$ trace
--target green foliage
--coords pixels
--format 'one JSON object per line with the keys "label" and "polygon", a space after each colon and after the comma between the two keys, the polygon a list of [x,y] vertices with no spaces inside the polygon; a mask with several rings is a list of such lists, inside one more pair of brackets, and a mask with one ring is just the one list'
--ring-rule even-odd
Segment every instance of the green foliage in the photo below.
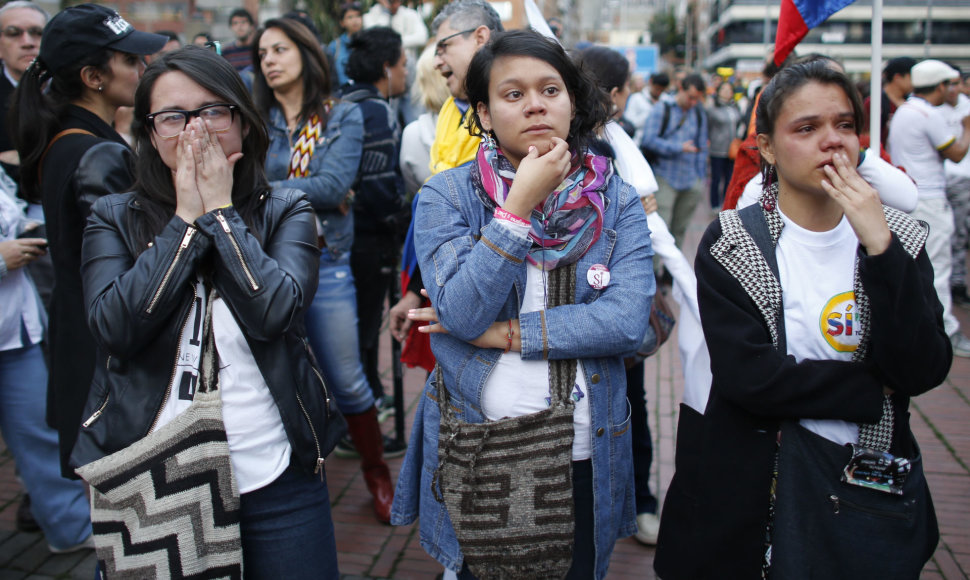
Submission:
{"label": "green foliage", "polygon": [[678,26],[673,7],[667,10],[655,12],[649,24],[649,30],[652,41],[660,46],[661,53],[675,52],[677,56],[683,56],[685,50],[686,38],[685,32]]}

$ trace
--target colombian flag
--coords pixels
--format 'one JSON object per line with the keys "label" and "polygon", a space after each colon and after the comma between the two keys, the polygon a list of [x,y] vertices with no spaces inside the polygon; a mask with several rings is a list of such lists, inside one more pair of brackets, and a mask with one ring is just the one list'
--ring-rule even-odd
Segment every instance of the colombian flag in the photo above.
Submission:
{"label": "colombian flag", "polygon": [[825,21],[828,17],[850,4],[854,0],[782,0],[775,42],[774,63],[779,66],[801,40],[807,35],[808,31]]}

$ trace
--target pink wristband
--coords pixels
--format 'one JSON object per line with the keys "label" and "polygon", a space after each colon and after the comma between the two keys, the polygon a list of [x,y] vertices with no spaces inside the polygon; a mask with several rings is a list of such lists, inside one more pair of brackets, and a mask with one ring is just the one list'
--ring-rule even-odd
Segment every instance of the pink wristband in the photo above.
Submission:
{"label": "pink wristband", "polygon": [[519,225],[527,226],[531,226],[530,222],[500,207],[495,209],[494,214],[494,218],[506,220]]}

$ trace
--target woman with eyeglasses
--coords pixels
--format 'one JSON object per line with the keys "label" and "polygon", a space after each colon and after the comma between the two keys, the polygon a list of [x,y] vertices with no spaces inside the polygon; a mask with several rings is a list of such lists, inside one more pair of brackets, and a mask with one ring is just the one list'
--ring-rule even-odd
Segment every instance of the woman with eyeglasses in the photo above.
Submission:
{"label": "woman with eyeglasses", "polygon": [[326,375],[333,385],[338,407],[346,418],[353,444],[360,456],[364,479],[372,496],[375,515],[380,522],[389,523],[393,489],[389,469],[384,459],[384,445],[373,394],[362,367],[358,343],[358,323],[354,280],[350,266],[350,253],[354,233],[353,212],[354,192],[351,188],[361,163],[364,140],[363,116],[357,104],[338,101],[330,95],[331,72],[319,44],[309,30],[295,19],[269,19],[257,33],[254,43],[254,59],[259,65],[254,72],[254,98],[268,128],[270,144],[266,160],[266,175],[274,187],[292,187],[305,191],[317,215],[318,243],[322,251],[319,266],[319,285],[307,312],[306,321],[309,342]]}
{"label": "woman with eyeglasses", "polygon": [[337,414],[307,345],[303,317],[316,290],[318,257],[313,210],[301,191],[269,186],[262,166],[269,142],[262,121],[238,74],[226,60],[205,49],[191,46],[165,54],[149,66],[135,96],[133,131],[139,153],[135,166],[136,184],[132,193],[108,196],[95,202],[84,238],[82,271],[87,317],[93,336],[104,349],[71,463],[79,467],[124,448],[177,417],[192,403],[192,393],[183,386],[197,380],[205,326],[192,322],[209,318],[218,360],[218,384],[233,476],[240,494],[241,540],[245,578],[339,578],[324,461]]}
{"label": "woman with eyeglasses", "polygon": [[39,54],[23,76],[14,95],[7,123],[20,156],[22,197],[43,203],[55,279],[51,300],[48,340],[52,363],[48,382],[47,419],[58,431],[62,475],[76,477],[66,462],[74,444],[95,363],[96,346],[85,323],[80,273],[82,233],[93,201],[106,194],[126,191],[132,184],[131,168],[132,150],[111,125],[118,107],[132,105],[136,86],[145,68],[141,56],[159,51],[168,38],[137,31],[113,10],[90,3],[67,8],[55,16],[45,27]]}

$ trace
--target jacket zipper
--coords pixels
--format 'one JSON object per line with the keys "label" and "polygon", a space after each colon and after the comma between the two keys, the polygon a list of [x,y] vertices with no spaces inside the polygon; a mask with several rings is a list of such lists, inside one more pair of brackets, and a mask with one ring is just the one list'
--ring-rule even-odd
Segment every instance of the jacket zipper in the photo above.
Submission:
{"label": "jacket zipper", "polygon": [[833,505],[833,512],[839,515],[842,504],[848,508],[881,517],[896,519],[901,519],[905,520],[910,518],[906,514],[867,507],[839,497],[835,494],[831,494],[827,497]]}
{"label": "jacket zipper", "polygon": [[190,226],[187,229],[172,261],[166,271],[146,310],[148,314],[152,313],[179,261],[182,254],[189,244],[196,231],[196,228]]}
{"label": "jacket zipper", "polygon": [[109,395],[106,395],[104,400],[97,410],[96,409],[89,418],[82,423],[82,427],[87,428],[97,420],[102,414],[108,403],[109,399]]}
{"label": "jacket zipper", "polygon": [[245,275],[253,291],[259,290],[259,286],[245,261],[240,247],[227,221],[223,215],[222,211],[216,212],[216,218],[229,238],[238,259],[243,269]]}
{"label": "jacket zipper", "polygon": [[[180,357],[182,341],[181,338],[187,326],[191,312],[191,307],[181,326],[178,336],[178,343],[175,360],[169,380],[167,384],[162,403],[158,409],[151,425],[146,434],[153,432],[168,401]],[[193,295],[192,301],[194,303],[198,296],[196,290],[196,286],[192,285]]]}
{"label": "jacket zipper", "polygon": [[[331,415],[331,398],[323,377],[313,364],[311,364],[311,369],[317,377],[320,383],[325,399],[326,410],[328,419]],[[302,340],[308,353],[312,354],[312,352],[305,336]]]}
{"label": "jacket zipper", "polygon": [[312,424],[310,417],[298,392],[296,392],[296,398],[303,414],[310,428],[314,441],[317,455],[316,466],[313,473],[320,473],[321,482],[323,480],[323,471],[325,460],[322,456],[320,445],[316,432]]}

